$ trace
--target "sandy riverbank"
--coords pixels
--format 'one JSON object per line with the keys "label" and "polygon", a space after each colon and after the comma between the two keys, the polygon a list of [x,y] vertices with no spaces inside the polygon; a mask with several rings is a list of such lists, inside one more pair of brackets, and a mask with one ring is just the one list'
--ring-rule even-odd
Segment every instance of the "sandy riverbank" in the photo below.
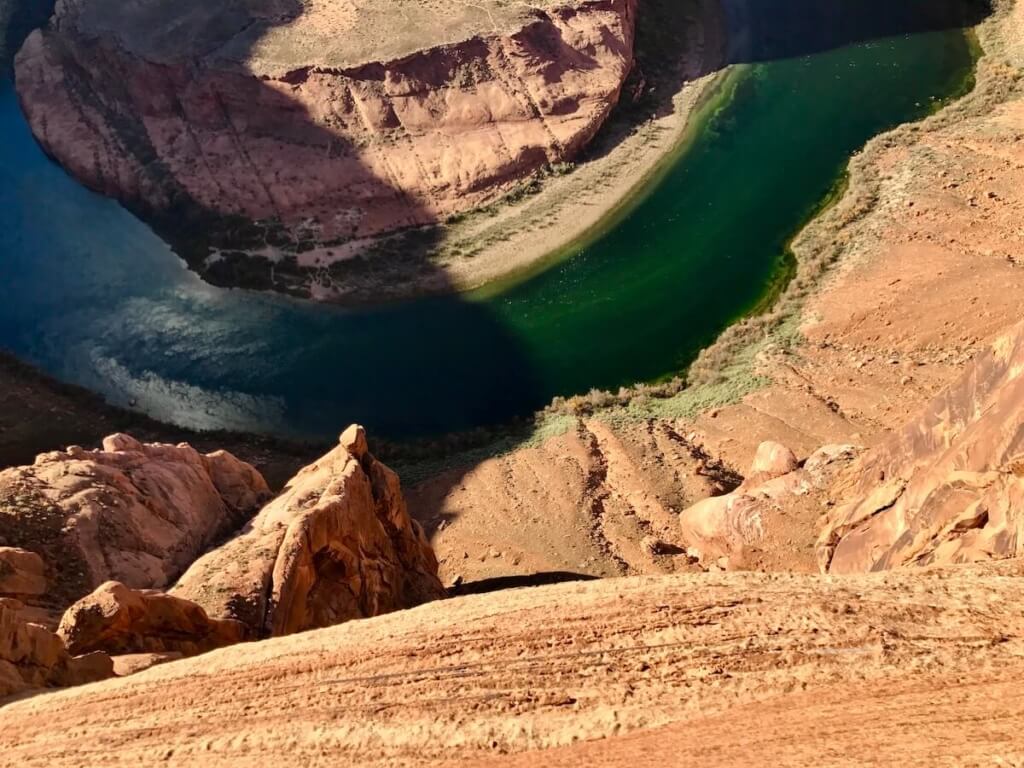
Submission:
{"label": "sandy riverbank", "polygon": [[483,288],[484,296],[500,291],[573,253],[579,245],[598,236],[641,198],[661,171],[668,169],[685,145],[701,111],[728,77],[728,69],[687,82],[674,101],[672,113],[645,123],[602,156],[582,163],[569,175],[547,179],[541,191],[524,202],[473,215],[446,229],[438,261],[453,286],[463,291]]}
{"label": "sandy riverbank", "polygon": [[[342,285],[325,273],[311,287],[313,298],[339,304],[376,303],[425,295],[472,291],[479,296],[492,295],[566,257],[588,240],[599,236],[644,196],[660,174],[668,170],[695,132],[701,115],[714,109],[716,95],[724,92],[723,84],[739,73],[736,67],[723,68],[720,19],[708,0],[688,0],[663,13],[665,24],[683,28],[666,51],[666,40],[646,43],[641,29],[634,72],[615,112],[577,162],[551,170],[521,184],[513,192],[479,209],[452,217],[436,227],[412,229],[371,244],[380,257],[396,263],[430,243],[423,255],[430,268],[413,270],[396,280],[370,270],[348,276]],[[299,265],[310,266],[347,260],[372,242],[355,240],[347,246],[318,247],[299,255]],[[653,24],[657,28],[660,17],[656,9]],[[681,60],[670,60],[682,50]]]}
{"label": "sandy riverbank", "polygon": [[[1019,321],[1024,285],[1024,187],[1024,4],[1003,0],[977,33],[985,54],[977,66],[975,90],[932,117],[878,136],[850,162],[848,188],[840,201],[807,226],[793,243],[799,271],[772,311],[732,326],[693,369],[692,384],[671,398],[652,396],[646,386],[622,394],[592,393],[564,401],[540,422],[535,438],[508,452],[467,463],[454,485],[427,479],[410,487],[410,501],[447,523],[434,539],[445,577],[483,578],[535,568],[647,572],[663,567],[662,558],[643,558],[634,545],[652,529],[672,542],[676,527],[660,523],[712,491],[700,489],[710,462],[743,472],[761,440],[781,441],[803,458],[824,444],[873,445],[961,375],[973,357]],[[501,558],[486,557],[485,534],[504,520],[513,520]],[[570,517],[588,509],[601,524],[591,531],[585,520],[552,537],[549,521],[560,513]],[[794,537],[796,551],[809,552],[817,529],[811,518]],[[595,554],[578,545],[581,529],[606,546]],[[579,478],[598,478],[590,487]]]}

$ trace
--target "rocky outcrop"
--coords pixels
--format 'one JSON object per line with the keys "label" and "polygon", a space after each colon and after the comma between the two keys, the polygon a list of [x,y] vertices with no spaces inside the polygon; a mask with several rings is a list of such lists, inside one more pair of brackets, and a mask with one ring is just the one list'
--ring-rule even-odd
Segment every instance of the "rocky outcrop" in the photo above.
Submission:
{"label": "rocky outcrop", "polygon": [[854,459],[858,451],[854,446],[827,446],[815,452],[801,465],[789,449],[777,443],[765,442],[758,448],[748,476],[734,492],[700,501],[682,513],[680,519],[683,540],[689,549],[699,556],[702,564],[728,568],[765,566],[764,550],[779,550],[788,569],[796,569],[800,554],[794,551],[796,540],[811,539],[807,535],[793,536],[794,529],[807,530],[817,524],[827,492],[834,477]]}
{"label": "rocky outcrop", "polygon": [[398,476],[369,453],[364,429],[354,426],[344,432],[336,448],[293,478],[279,496],[266,506],[238,536],[195,562],[172,592],[202,606],[214,617],[239,620],[246,625],[249,637],[276,636],[382,614],[445,596],[437,575],[437,561],[420,525],[409,517]]}
{"label": "rocky outcrop", "polygon": [[834,572],[879,571],[911,565],[964,562],[1021,556],[1024,551],[1024,326],[1019,326],[974,361],[960,380],[934,399],[921,414],[868,453],[845,474],[833,493],[843,501],[829,518],[817,546],[822,569]]}
{"label": "rocky outcrop", "polygon": [[307,292],[312,281],[343,283],[345,272],[373,256],[375,239],[404,228],[428,225],[497,199],[536,171],[572,159],[607,119],[632,66],[635,0],[542,0],[528,4],[443,2],[260,0],[106,3],[99,0],[61,0],[49,26],[29,37],[16,59],[17,88],[32,130],[49,152],[86,185],[121,200],[172,235],[193,267],[212,280]]}
{"label": "rocky outcrop", "polygon": [[72,446],[65,451],[41,454],[33,465],[0,471],[0,543],[29,553],[0,549],[0,592],[20,594],[27,603],[43,605],[59,615],[67,606],[111,578],[137,588],[165,588],[216,541],[242,525],[271,494],[262,477],[253,467],[222,451],[203,456],[187,445],[142,444],[127,435],[118,434],[106,438],[100,451]]}
{"label": "rocky outcrop", "polygon": [[201,607],[189,601],[154,590],[133,590],[118,582],[112,581],[102,585],[92,593],[70,607],[61,620],[57,633],[70,653],[78,655],[98,651],[113,655],[174,653],[189,656],[239,642],[243,639],[245,627],[240,623],[232,620],[210,619]]}
{"label": "rocky outcrop", "polygon": [[113,663],[106,654],[94,653],[76,657],[70,655],[60,637],[42,626],[25,621],[19,614],[22,607],[16,600],[0,599],[0,699],[29,689],[76,685],[103,679],[113,674]]}

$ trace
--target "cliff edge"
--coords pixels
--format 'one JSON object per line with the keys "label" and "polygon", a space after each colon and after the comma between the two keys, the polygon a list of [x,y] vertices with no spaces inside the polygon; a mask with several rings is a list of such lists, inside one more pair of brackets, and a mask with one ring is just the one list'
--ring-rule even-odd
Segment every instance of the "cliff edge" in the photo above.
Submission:
{"label": "cliff edge", "polygon": [[[425,3],[288,0],[235,0],[213,4],[192,0],[171,4],[141,0],[126,5],[95,0],[61,0],[49,25],[29,36],[15,61],[17,90],[33,132],[49,154],[86,185],[127,205],[170,239],[192,267],[212,282],[308,294],[343,293],[346,279],[369,268],[394,271],[412,250],[381,247],[382,237],[420,228],[423,241],[433,237],[429,226],[502,197],[532,174],[572,159],[600,129],[615,104],[632,65],[635,0],[543,0],[513,5],[495,0],[469,5],[448,0]],[[404,271],[429,268],[413,262]]]}

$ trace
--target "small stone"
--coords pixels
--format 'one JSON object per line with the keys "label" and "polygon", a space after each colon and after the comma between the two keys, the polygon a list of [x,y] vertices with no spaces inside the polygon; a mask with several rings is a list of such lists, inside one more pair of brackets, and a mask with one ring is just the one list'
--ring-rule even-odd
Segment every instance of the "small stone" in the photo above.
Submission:
{"label": "small stone", "polygon": [[355,458],[361,462],[368,452],[368,444],[365,430],[362,426],[353,424],[342,433],[339,439],[339,443]]}

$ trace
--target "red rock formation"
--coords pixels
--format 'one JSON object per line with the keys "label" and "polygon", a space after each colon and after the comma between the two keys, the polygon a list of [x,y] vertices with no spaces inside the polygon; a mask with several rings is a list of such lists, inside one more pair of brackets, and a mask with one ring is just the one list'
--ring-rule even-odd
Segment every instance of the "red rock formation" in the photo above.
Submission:
{"label": "red rock formation", "polygon": [[34,688],[77,685],[102,679],[113,675],[113,666],[110,658],[100,652],[72,658],[59,637],[42,626],[27,622],[19,615],[21,606],[16,600],[0,599],[0,698]]}
{"label": "red rock formation", "polygon": [[237,621],[210,619],[202,608],[189,601],[153,590],[133,590],[118,582],[112,581],[102,585],[92,593],[70,607],[63,617],[57,632],[70,652],[77,655],[101,650],[112,655],[174,653],[189,656],[239,642],[243,639],[245,627]]}
{"label": "red rock formation", "polygon": [[[304,288],[316,268],[369,250],[372,238],[406,227],[434,223],[495,199],[541,168],[573,158],[605,121],[632,66],[635,0],[546,0],[522,7],[487,0],[476,5],[437,1],[428,5],[342,1],[314,4],[297,0],[249,0],[244,3],[163,2],[144,0],[113,6],[93,0],[59,2],[51,26],[29,37],[16,59],[17,89],[33,131],[50,154],[87,185],[163,222],[195,210],[214,215],[200,221],[217,230],[216,218],[238,216],[257,227],[222,220],[217,245],[275,259],[300,253],[298,267],[278,267]],[[217,276],[219,255],[207,262],[205,252],[184,254],[199,271]],[[331,244],[331,249],[310,250],[315,244]]]}
{"label": "red rock formation", "polygon": [[174,588],[173,593],[203,606],[213,616],[240,620],[247,625],[251,636],[282,635],[407,608],[445,595],[437,574],[437,562],[420,526],[408,514],[397,475],[369,453],[363,428],[352,426],[342,435],[340,446],[300,472],[272,502],[235,538],[197,561]]}
{"label": "red rock formation", "polygon": [[855,457],[856,449],[851,446],[827,446],[816,452],[801,466],[791,451],[778,443],[766,442],[759,447],[747,478],[736,490],[728,494],[703,500],[684,511],[680,517],[683,541],[697,552],[703,564],[746,567],[765,564],[751,554],[769,549],[792,553],[786,569],[798,569],[799,553],[794,552],[794,538],[813,540],[813,534],[793,537],[792,532],[798,528],[806,531],[817,524],[824,496],[835,475]]}
{"label": "red rock formation", "polygon": [[973,362],[961,379],[931,402],[924,412],[868,453],[848,471],[833,492],[842,502],[830,517],[818,543],[821,568],[834,572],[879,571],[911,565],[966,562],[1024,555],[1024,326],[1019,326]]}
{"label": "red rock formation", "polygon": [[[0,542],[32,552],[45,563],[45,573],[34,572],[35,583],[19,580],[26,591],[25,602],[42,605],[58,613],[108,579],[115,579],[135,588],[167,587],[209,546],[251,517],[271,493],[256,469],[222,451],[204,456],[187,445],[144,445],[124,434],[106,438],[102,450],[88,451],[79,447],[40,455],[33,465],[0,471]],[[8,587],[0,564],[0,592],[14,592]],[[50,582],[44,594],[39,588],[42,575]],[[32,555],[18,555],[18,563],[29,564]],[[8,554],[0,557],[10,563]]]}

